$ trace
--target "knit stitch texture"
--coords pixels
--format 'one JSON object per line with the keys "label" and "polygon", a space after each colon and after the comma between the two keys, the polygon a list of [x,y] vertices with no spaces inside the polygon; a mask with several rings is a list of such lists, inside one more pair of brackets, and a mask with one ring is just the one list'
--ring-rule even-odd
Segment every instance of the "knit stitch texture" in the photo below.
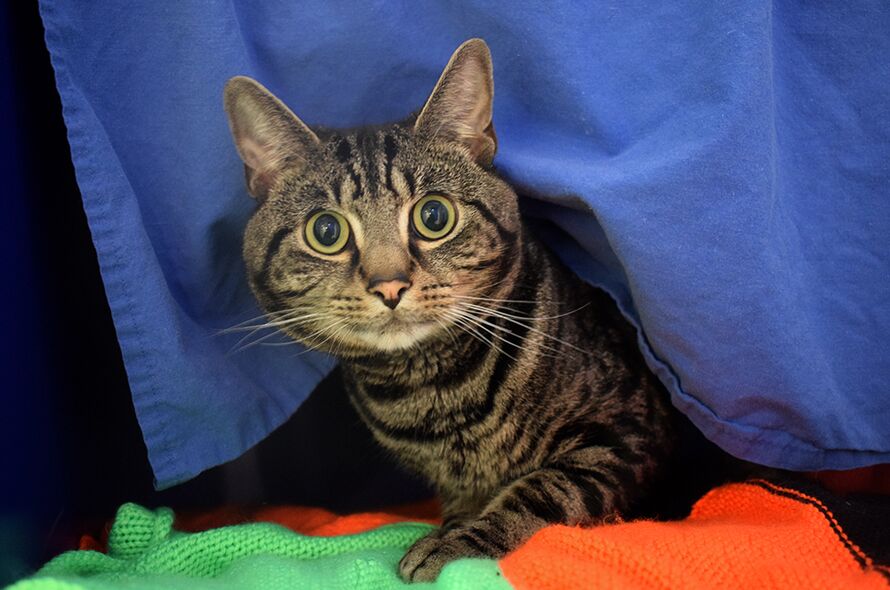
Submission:
{"label": "knit stitch texture", "polygon": [[[413,589],[466,590],[588,590],[592,588],[658,588],[668,589],[733,588],[833,590],[890,590],[890,570],[885,537],[865,534],[863,528],[880,531],[890,528],[890,511],[869,510],[867,521],[851,518],[865,509],[853,496],[831,496],[819,488],[758,480],[716,488],[699,500],[686,520],[671,522],[636,521],[590,528],[549,526],[503,560],[461,560],[448,565],[435,583],[412,585]],[[224,508],[192,518],[177,518],[177,528],[204,532],[173,530],[173,513],[167,509],[151,511],[129,503],[121,508],[108,536],[107,553],[89,550],[70,552],[57,557],[31,578],[14,585],[10,590],[89,590],[124,589],[217,590],[391,589],[407,587],[396,577],[396,565],[410,544],[432,529],[432,524],[402,521],[436,512],[417,506],[393,513],[369,513],[341,516],[320,509],[300,507]],[[104,548],[103,542],[88,538],[81,548]]]}
{"label": "knit stitch texture", "polygon": [[[432,525],[408,522],[386,525],[363,533],[330,537],[306,536],[272,523],[254,523],[228,526],[197,533],[185,533],[173,529],[173,512],[165,508],[152,511],[133,504],[126,504],[120,508],[109,535],[107,554],[96,551],[73,551],[61,555],[47,564],[36,576],[13,585],[10,590],[100,590],[119,588],[138,590],[160,589],[171,590],[276,589],[384,590],[408,587],[397,576],[397,563],[410,545],[432,529]],[[503,578],[494,560],[462,560],[449,565],[435,583],[414,585],[410,588],[505,590],[511,587]]]}

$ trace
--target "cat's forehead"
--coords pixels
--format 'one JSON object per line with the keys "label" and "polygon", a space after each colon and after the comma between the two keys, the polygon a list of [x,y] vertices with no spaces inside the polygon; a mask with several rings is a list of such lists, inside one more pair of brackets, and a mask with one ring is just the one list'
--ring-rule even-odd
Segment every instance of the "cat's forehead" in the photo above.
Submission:
{"label": "cat's forehead", "polygon": [[332,132],[324,136],[328,165],[324,167],[324,180],[328,185],[332,196],[338,205],[350,209],[378,208],[401,204],[413,198],[416,189],[418,164],[410,131],[399,125],[391,125],[383,127],[359,129],[347,132]]}

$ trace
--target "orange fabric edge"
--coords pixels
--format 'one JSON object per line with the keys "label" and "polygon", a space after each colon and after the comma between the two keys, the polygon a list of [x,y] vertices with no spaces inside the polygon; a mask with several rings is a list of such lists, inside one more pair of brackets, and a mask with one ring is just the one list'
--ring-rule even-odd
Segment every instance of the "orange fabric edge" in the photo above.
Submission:
{"label": "orange fabric edge", "polygon": [[765,480],[753,480],[772,489],[781,491],[811,502],[821,509],[822,515],[829,523],[835,529],[835,533],[844,541],[848,549],[856,554],[865,562],[866,566],[870,568],[874,567],[873,560],[857,545],[848,536],[830,510],[818,498],[805,494],[798,490],[781,486]]}
{"label": "orange fabric edge", "polygon": [[[711,491],[698,502],[687,520],[672,522],[640,521],[589,528],[553,526],[543,529],[519,549],[499,562],[507,580],[518,590],[579,590],[594,587],[629,588],[708,588],[723,587],[837,589],[885,589],[890,587],[885,568],[872,565],[863,568],[841,540],[831,522],[815,505],[773,493],[753,483],[727,485]],[[802,499],[807,495],[790,489]]]}

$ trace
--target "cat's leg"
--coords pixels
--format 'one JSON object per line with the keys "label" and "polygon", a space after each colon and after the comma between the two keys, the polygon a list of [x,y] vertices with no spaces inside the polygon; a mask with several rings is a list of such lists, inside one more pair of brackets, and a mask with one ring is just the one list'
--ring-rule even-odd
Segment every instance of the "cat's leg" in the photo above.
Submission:
{"label": "cat's leg", "polygon": [[446,532],[463,525],[468,522],[477,518],[485,507],[487,503],[486,499],[480,499],[477,497],[465,494],[442,492],[440,494],[442,506],[442,517],[443,523],[439,530]]}
{"label": "cat's leg", "polygon": [[400,575],[407,581],[433,581],[446,564],[458,558],[469,557],[500,558],[519,546],[540,529],[549,524],[579,525],[598,522],[624,507],[628,496],[636,490],[643,471],[642,466],[620,461],[611,450],[600,448],[576,450],[515,481],[494,497],[477,518],[447,531],[435,538],[425,538],[412,547],[399,564]]}

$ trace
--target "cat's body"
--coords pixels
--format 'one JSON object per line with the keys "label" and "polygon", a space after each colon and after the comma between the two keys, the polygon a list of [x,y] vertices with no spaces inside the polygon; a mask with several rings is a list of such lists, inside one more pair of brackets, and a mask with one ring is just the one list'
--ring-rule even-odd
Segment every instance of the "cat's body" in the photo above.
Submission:
{"label": "cat's body", "polygon": [[260,85],[241,77],[227,85],[226,106],[251,193],[262,201],[245,232],[244,254],[253,291],[275,325],[296,340],[340,357],[353,404],[381,444],[432,482],[442,496],[445,526],[411,548],[399,566],[404,579],[432,580],[449,560],[470,556],[502,556],[548,523],[591,524],[630,506],[646,489],[671,445],[669,403],[656,378],[645,367],[632,330],[609,297],[579,280],[523,227],[514,191],[490,169],[497,142],[491,124],[491,66],[484,42],[468,41],[455,54],[419,116],[391,126],[346,133],[309,129]]}
{"label": "cat's body", "polygon": [[[608,445],[614,457],[600,457],[603,476],[623,481],[623,492],[615,498],[606,490],[603,496],[581,497],[599,508],[592,514],[567,509],[563,519],[582,521],[627,508],[664,455],[667,436],[665,397],[653,376],[647,371],[635,342],[635,334],[605,294],[580,282],[528,233],[516,237],[524,243],[522,254],[506,262],[505,271],[517,278],[513,289],[503,293],[504,302],[486,304],[493,310],[476,316],[489,323],[475,326],[479,335],[492,341],[493,347],[464,332],[398,353],[343,358],[343,367],[352,402],[377,439],[411,469],[426,476],[442,494],[447,520],[474,517],[507,485],[546,465],[558,465],[580,449]],[[544,501],[542,519],[555,507]],[[426,293],[434,299],[440,289],[433,288]]]}

